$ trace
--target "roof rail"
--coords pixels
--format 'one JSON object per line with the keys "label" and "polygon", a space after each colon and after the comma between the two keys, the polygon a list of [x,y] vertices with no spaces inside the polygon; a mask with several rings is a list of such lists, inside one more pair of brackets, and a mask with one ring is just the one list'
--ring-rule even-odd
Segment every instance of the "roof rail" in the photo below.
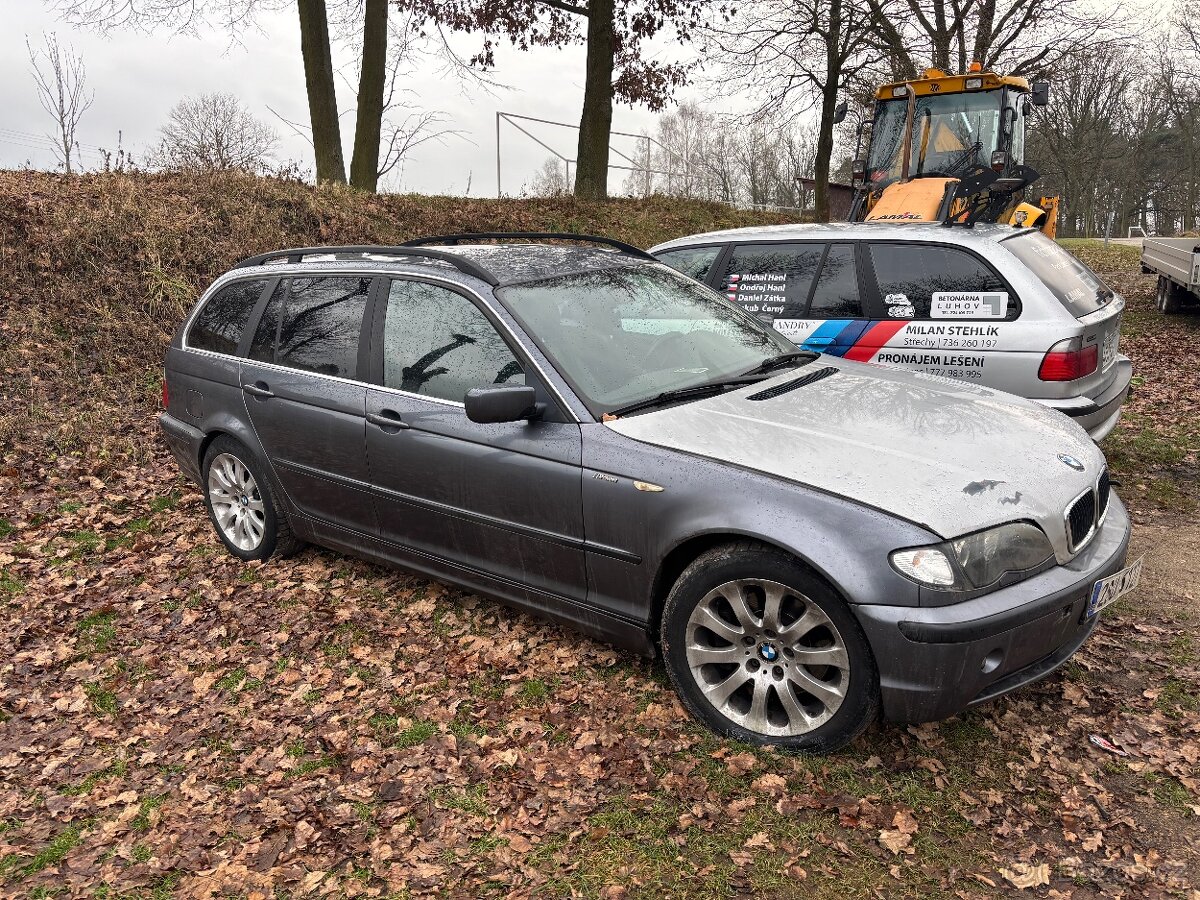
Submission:
{"label": "roof rail", "polygon": [[402,246],[413,247],[431,244],[456,244],[463,241],[486,239],[561,240],[574,241],[608,246],[638,258],[658,262],[656,258],[644,250],[620,240],[601,236],[558,232],[476,232],[424,237],[405,242]]}
{"label": "roof rail", "polygon": [[233,268],[243,268],[261,265],[274,260],[283,259],[291,263],[301,262],[304,256],[329,255],[368,255],[428,258],[448,263],[464,273],[477,278],[494,287],[500,283],[496,276],[472,260],[448,251],[402,246],[344,245],[340,246],[310,247],[285,249],[257,255],[241,260]]}

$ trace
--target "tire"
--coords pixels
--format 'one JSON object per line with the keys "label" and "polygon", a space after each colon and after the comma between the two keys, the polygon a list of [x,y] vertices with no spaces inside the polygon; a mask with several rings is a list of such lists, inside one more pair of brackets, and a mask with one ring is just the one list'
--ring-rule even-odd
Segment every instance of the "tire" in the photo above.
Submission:
{"label": "tire", "polygon": [[1167,315],[1179,313],[1183,305],[1185,291],[1165,276],[1159,275],[1157,283],[1156,305],[1159,311]]}
{"label": "tire", "polygon": [[1164,314],[1171,315],[1179,313],[1183,307],[1185,294],[1185,290],[1179,285],[1169,281],[1162,309]]}
{"label": "tire", "polygon": [[202,485],[209,517],[218,536],[229,552],[241,559],[267,561],[272,555],[289,556],[304,546],[294,535],[286,517],[280,509],[263,467],[255,456],[244,444],[225,434],[212,441],[205,454],[202,467]]}
{"label": "tire", "polygon": [[[720,546],[702,554],[684,571],[670,591],[663,610],[661,645],[668,674],[687,711],[718,733],[748,743],[816,753],[832,752],[848,744],[878,717],[880,700],[877,668],[865,636],[849,607],[827,583],[790,555],[749,540]],[[799,662],[806,651],[814,662]]]}

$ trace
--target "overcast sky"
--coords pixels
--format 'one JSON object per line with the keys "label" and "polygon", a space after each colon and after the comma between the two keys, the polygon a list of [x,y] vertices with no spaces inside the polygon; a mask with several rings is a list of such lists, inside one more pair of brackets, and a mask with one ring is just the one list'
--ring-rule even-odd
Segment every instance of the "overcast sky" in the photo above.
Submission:
{"label": "overcast sky", "polygon": [[[115,149],[120,131],[124,147],[140,160],[154,143],[171,107],[183,96],[222,91],[236,93],[254,115],[274,126],[281,136],[279,155],[313,169],[311,146],[272,116],[268,106],[285,118],[307,125],[308,116],[295,10],[259,15],[259,30],[243,33],[234,45],[226,33],[210,32],[193,37],[123,31],[104,36],[67,26],[42,0],[4,0],[5,22],[0,45],[0,167],[52,168],[55,160],[47,137],[54,124],[39,104],[24,41],[40,44],[44,32],[53,32],[83,56],[95,100],[82,121],[78,136],[88,168],[100,165],[99,148]],[[459,85],[428,64],[406,81],[423,107],[445,113],[445,126],[460,130],[464,135],[418,148],[407,161],[402,176],[389,179],[389,189],[444,194],[496,195],[496,110],[577,124],[582,100],[584,49],[517,51],[504,46],[498,54],[497,79],[507,87],[488,94],[475,85]],[[549,154],[511,126],[504,125],[501,142],[504,193],[518,194]],[[635,132],[653,128],[655,116],[642,108],[616,107],[613,130]],[[339,107],[348,168],[353,127],[354,91],[339,81]],[[576,137],[574,131],[524,124],[566,156],[573,157]],[[355,64],[344,54],[334,62],[356,83]],[[677,99],[704,96],[703,87],[683,91]],[[631,152],[631,142],[614,136],[613,146]],[[624,174],[613,171],[609,184],[618,189]],[[461,48],[469,53],[478,43],[465,37]],[[651,51],[660,54],[679,51],[665,44]],[[726,110],[740,107],[735,99],[721,104]]]}

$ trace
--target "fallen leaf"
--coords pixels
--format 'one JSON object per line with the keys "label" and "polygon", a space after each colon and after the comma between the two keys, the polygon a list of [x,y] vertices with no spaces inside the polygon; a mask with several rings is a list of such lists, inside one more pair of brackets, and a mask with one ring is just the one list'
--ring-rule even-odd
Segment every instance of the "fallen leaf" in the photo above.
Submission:
{"label": "fallen leaf", "polygon": [[1000,868],[999,872],[1003,877],[1020,890],[1047,885],[1050,883],[1050,868],[1048,864],[1044,863],[1036,865],[1018,862],[1013,864],[1012,868]]}

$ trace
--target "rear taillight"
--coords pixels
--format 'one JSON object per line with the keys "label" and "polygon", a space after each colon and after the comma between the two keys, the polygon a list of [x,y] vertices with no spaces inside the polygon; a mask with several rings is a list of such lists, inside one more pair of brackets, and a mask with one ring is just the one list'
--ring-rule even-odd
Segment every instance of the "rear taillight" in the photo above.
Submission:
{"label": "rear taillight", "polygon": [[1039,379],[1045,381],[1072,381],[1086,376],[1097,370],[1099,354],[1098,346],[1094,343],[1084,348],[1080,336],[1061,341],[1052,346],[1045,355],[1039,369]]}
{"label": "rear taillight", "polygon": [[169,402],[169,393],[167,381],[164,373],[162,384],[161,396],[162,406],[164,410],[168,408]]}

